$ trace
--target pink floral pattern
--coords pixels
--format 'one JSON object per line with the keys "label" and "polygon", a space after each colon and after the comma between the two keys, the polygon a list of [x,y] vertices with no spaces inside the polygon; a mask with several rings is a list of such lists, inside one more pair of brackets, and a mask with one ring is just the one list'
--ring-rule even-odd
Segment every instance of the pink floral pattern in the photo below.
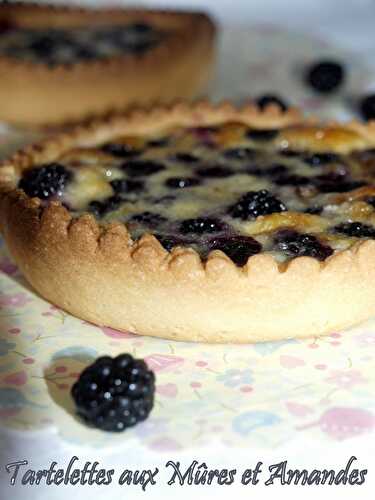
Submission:
{"label": "pink floral pattern", "polygon": [[27,294],[20,292],[22,293],[8,294],[0,294],[0,308],[7,306],[14,308],[21,308],[27,304],[28,303],[32,301],[32,300]]}
{"label": "pink floral pattern", "polygon": [[332,372],[330,377],[326,379],[327,382],[333,384],[342,389],[346,389],[350,390],[355,386],[359,384],[363,384],[367,382],[367,381],[359,370],[338,370]]}

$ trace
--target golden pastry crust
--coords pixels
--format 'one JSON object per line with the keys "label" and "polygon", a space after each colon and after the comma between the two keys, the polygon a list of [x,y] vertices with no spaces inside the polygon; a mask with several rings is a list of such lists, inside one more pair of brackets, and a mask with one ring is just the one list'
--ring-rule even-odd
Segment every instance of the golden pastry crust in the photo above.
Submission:
{"label": "golden pastry crust", "polygon": [[138,9],[99,9],[85,9],[74,7],[62,7],[18,3],[0,5],[0,24],[24,28],[56,28],[88,26],[119,25],[134,22],[149,22],[169,35],[138,58],[131,53],[113,57],[49,66],[40,62],[26,61],[0,55],[1,78],[0,83],[0,119],[13,124],[27,126],[48,126],[71,122],[117,109],[124,109],[132,104],[143,105],[157,102],[165,103],[182,98],[191,99],[204,91],[212,75],[214,60],[215,25],[204,13],[142,10]]}
{"label": "golden pastry crust", "polygon": [[98,223],[92,215],[85,214],[75,219],[59,202],[50,202],[44,207],[39,199],[27,197],[21,190],[15,189],[15,183],[20,171],[31,166],[52,161],[72,147],[94,146],[122,134],[147,134],[167,130],[177,125],[190,126],[219,124],[229,121],[242,122],[254,128],[280,128],[280,141],[296,149],[343,152],[375,146],[375,124],[363,125],[357,123],[320,125],[303,119],[295,109],[284,113],[273,104],[262,111],[251,105],[237,110],[229,104],[214,106],[207,103],[193,105],[178,104],[170,108],[155,108],[149,112],[139,110],[127,115],[115,115],[45,141],[18,153],[0,166],[0,227],[12,255],[27,279],[41,295],[71,313],[94,323],[132,332],[180,340],[210,342],[250,342],[319,335],[350,326],[371,316],[375,308],[375,240],[367,240],[355,244],[347,250],[337,252],[322,262],[310,257],[298,257],[286,263],[278,263],[271,255],[261,254],[250,257],[245,267],[237,267],[221,250],[212,251],[205,262],[192,248],[176,247],[170,252],[166,251],[152,234],[146,234],[137,241],[132,241],[126,226],[120,222]]}

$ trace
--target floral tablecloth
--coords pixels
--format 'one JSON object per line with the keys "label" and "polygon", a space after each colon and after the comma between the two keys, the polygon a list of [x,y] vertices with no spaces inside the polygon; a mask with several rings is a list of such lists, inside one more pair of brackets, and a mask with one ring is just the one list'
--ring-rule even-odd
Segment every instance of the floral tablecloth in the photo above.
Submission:
{"label": "floral tablecloth", "polygon": [[[0,254],[0,423],[2,427],[24,430],[54,427],[65,442],[100,447],[116,446],[131,441],[153,450],[181,450],[206,444],[218,436],[223,445],[239,447],[248,446],[274,447],[304,436],[326,443],[352,438],[375,431],[375,320],[346,332],[332,332],[328,337],[248,345],[208,345],[173,342],[121,333],[109,328],[100,328],[72,317],[38,297],[27,285],[1,243]],[[322,42],[267,26],[261,26],[251,31],[225,30],[221,42],[218,74],[211,94],[215,98],[226,96],[239,100],[267,91],[276,91],[292,102],[326,116],[347,117],[352,112],[350,96],[359,94],[367,84],[368,70],[347,54]],[[70,388],[80,371],[96,356],[114,353],[127,352],[145,359],[157,375],[157,394],[155,408],[148,421],[120,435],[113,436],[86,428],[75,418],[69,393]],[[348,62],[350,70],[345,90],[332,100],[318,98],[308,91],[300,79],[306,61],[327,54]],[[23,138],[22,133],[3,129],[0,140],[3,150]],[[272,82],[272,88],[265,86],[265,82]]]}

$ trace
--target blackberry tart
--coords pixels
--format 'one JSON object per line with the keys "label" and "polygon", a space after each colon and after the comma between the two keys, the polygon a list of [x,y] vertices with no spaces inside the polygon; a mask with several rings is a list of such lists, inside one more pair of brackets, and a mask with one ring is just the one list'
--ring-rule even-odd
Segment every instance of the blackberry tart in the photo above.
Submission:
{"label": "blackberry tart", "polygon": [[0,83],[0,119],[9,123],[34,126],[57,125],[136,104],[146,104],[157,101],[170,102],[179,98],[192,98],[204,91],[213,67],[215,28],[212,22],[204,13],[125,9],[83,9],[76,7],[60,7],[18,3],[14,4],[0,3],[0,64],[2,77]]}
{"label": "blackberry tart", "polygon": [[375,124],[339,123],[320,124],[303,118],[295,109],[282,110],[273,103],[262,108],[250,104],[238,110],[229,104],[213,105],[203,102],[194,105],[182,104],[108,117],[45,140],[18,153],[0,166],[0,227],[10,251],[26,278],[42,296],[73,314],[91,322],[137,333],[181,340],[212,342],[250,342],[325,334],[354,324],[370,316],[375,310]]}

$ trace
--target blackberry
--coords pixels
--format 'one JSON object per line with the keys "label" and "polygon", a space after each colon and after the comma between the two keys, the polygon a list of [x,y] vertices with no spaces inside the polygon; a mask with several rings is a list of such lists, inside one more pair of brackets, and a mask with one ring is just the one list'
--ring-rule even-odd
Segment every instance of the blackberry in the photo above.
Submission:
{"label": "blackberry", "polygon": [[339,63],[331,61],[322,61],[311,66],[308,71],[306,77],[307,83],[316,91],[320,93],[329,93],[337,89],[343,82],[345,75],[344,67]]}
{"label": "blackberry", "polygon": [[364,119],[368,121],[369,120],[374,120],[375,118],[375,94],[371,94],[363,98],[360,102],[360,111]]}
{"label": "blackberry", "polygon": [[166,147],[169,143],[169,138],[167,137],[160,137],[162,138],[158,138],[152,139],[147,142],[147,146],[151,148],[159,148]]}
{"label": "blackberry", "polygon": [[232,148],[228,149],[223,152],[223,156],[228,159],[235,159],[240,160],[253,159],[255,155],[255,153],[254,149],[249,148],[245,147],[239,147],[235,148]]}
{"label": "blackberry", "polygon": [[245,171],[248,175],[263,176],[268,176],[272,178],[282,176],[287,174],[289,170],[286,166],[279,164],[275,164],[267,168],[255,166],[246,167]]}
{"label": "blackberry", "polygon": [[287,209],[284,203],[275,197],[266,190],[262,190],[258,191],[252,191],[248,192],[241,197],[238,202],[229,208],[229,212],[232,217],[239,218],[246,220],[251,218],[255,218],[261,215],[265,215],[273,213],[286,211]]}
{"label": "blackberry", "polygon": [[309,155],[305,155],[303,159],[305,163],[307,163],[311,166],[315,167],[316,166],[320,166],[325,165],[331,163],[335,163],[341,161],[341,160],[340,156],[334,153],[328,152],[326,153],[316,153]]}
{"label": "blackberry", "polygon": [[19,188],[24,190],[27,195],[31,197],[38,197],[41,199],[47,199],[56,196],[61,195],[66,185],[72,178],[72,173],[65,168],[64,166],[57,163],[52,163],[43,166],[30,169],[25,171],[18,185]]}
{"label": "blackberry", "polygon": [[273,139],[277,136],[278,132],[278,130],[274,129],[249,129],[246,134],[246,136],[250,139],[257,141],[268,141]]}
{"label": "blackberry", "polygon": [[115,157],[122,158],[132,158],[140,155],[142,151],[134,147],[129,144],[123,143],[110,142],[103,145],[101,149],[106,153],[108,153]]}
{"label": "blackberry", "polygon": [[148,39],[149,40],[145,39],[144,40],[140,39],[135,41],[130,42],[130,40],[124,40],[122,44],[121,44],[123,49],[127,50],[135,54],[141,55],[157,44],[156,40]]}
{"label": "blackberry", "polygon": [[332,172],[332,173],[325,174],[312,178],[312,181],[316,187],[319,191],[324,193],[337,192],[347,192],[358,188],[366,185],[366,181],[357,180],[353,180],[344,174],[336,173]]}
{"label": "blackberry", "polygon": [[155,234],[156,237],[161,244],[167,251],[171,251],[173,247],[177,246],[186,245],[192,242],[189,240],[184,239],[174,235],[166,234]]}
{"label": "blackberry", "polygon": [[122,354],[114,358],[108,356],[100,357],[83,371],[78,380],[72,387],[71,394],[76,406],[77,414],[89,425],[107,431],[120,432],[144,420],[149,416],[154,404],[155,382],[155,375],[147,366],[143,360],[135,359],[129,354]]}
{"label": "blackberry", "polygon": [[205,217],[202,217],[194,219],[187,219],[181,222],[179,230],[182,234],[195,233],[195,234],[214,233],[222,231],[226,228],[226,225],[221,221],[215,218]]}
{"label": "blackberry", "polygon": [[129,27],[129,29],[138,33],[139,34],[148,34],[152,32],[153,30],[152,26],[148,24],[139,22],[138,22],[131,24]]}
{"label": "blackberry", "polygon": [[305,213],[313,215],[320,215],[323,211],[323,207],[321,206],[314,206],[307,208],[305,211]]}
{"label": "blackberry", "polygon": [[202,177],[211,178],[225,178],[234,175],[234,171],[231,168],[219,165],[215,166],[204,167],[197,169],[196,174]]}
{"label": "blackberry", "polygon": [[180,189],[192,187],[196,186],[200,184],[200,180],[196,178],[192,177],[170,177],[172,178],[168,178],[165,182],[165,185],[170,188],[175,188]]}
{"label": "blackberry", "polygon": [[281,110],[286,111],[288,107],[288,106],[285,101],[278,96],[270,94],[266,94],[257,98],[255,102],[256,102],[257,106],[262,110],[268,106],[268,105],[273,104],[278,105]]}
{"label": "blackberry", "polygon": [[190,153],[184,152],[178,152],[180,153],[176,153],[172,158],[174,160],[183,163],[191,164],[192,163],[196,163],[199,159],[198,157]]}
{"label": "blackberry", "polygon": [[165,194],[167,195],[157,196],[147,196],[144,200],[150,203],[157,204],[162,204],[167,205],[172,203],[176,198],[176,196],[171,194]]}
{"label": "blackberry", "polygon": [[274,176],[282,176],[287,174],[289,170],[285,165],[279,164],[273,164],[264,171],[265,175],[273,177]]}
{"label": "blackberry", "polygon": [[95,200],[91,201],[87,209],[96,216],[101,217],[112,211],[116,210],[119,207],[123,200],[119,195],[114,195],[101,201],[99,200]]}
{"label": "blackberry", "polygon": [[291,175],[284,175],[276,176],[273,180],[274,183],[281,186],[302,186],[310,183],[310,178],[305,176],[302,176],[294,174],[289,174]]}
{"label": "blackberry", "polygon": [[249,257],[260,252],[262,248],[261,244],[253,238],[248,236],[235,235],[237,236],[225,236],[212,239],[209,243],[209,250],[222,250],[237,266],[243,266],[246,264]]}
{"label": "blackberry", "polygon": [[373,165],[375,161],[375,148],[369,148],[371,149],[366,149],[359,151],[357,151],[353,152],[353,156],[361,162],[366,163],[370,163],[370,165]]}
{"label": "blackberry", "polygon": [[121,167],[129,176],[136,177],[146,176],[155,174],[165,169],[165,166],[161,163],[155,161],[149,160],[132,160],[124,163]]}
{"label": "blackberry", "polygon": [[61,41],[57,37],[52,34],[46,34],[44,35],[39,35],[34,38],[29,45],[29,49],[39,55],[45,56],[49,56],[53,52],[54,52],[60,42],[61,45]]}
{"label": "blackberry", "polygon": [[76,46],[74,50],[74,54],[77,59],[79,60],[83,60],[90,61],[98,58],[98,55],[96,51],[88,47],[82,46]]}
{"label": "blackberry", "polygon": [[366,197],[365,202],[369,204],[373,207],[375,208],[375,196],[372,196],[367,198]]}
{"label": "blackberry", "polygon": [[133,192],[138,192],[144,189],[144,182],[139,180],[121,179],[117,179],[110,182],[110,183],[115,193],[120,194],[125,194]]}
{"label": "blackberry", "polygon": [[333,252],[332,248],[323,244],[313,235],[304,233],[299,233],[293,230],[286,229],[284,230],[280,230],[274,239],[275,247],[290,257],[309,256],[322,261],[329,257]]}
{"label": "blackberry", "polygon": [[153,228],[158,226],[158,225],[166,222],[167,218],[164,217],[157,213],[154,213],[147,211],[141,213],[133,215],[129,220],[129,222],[135,222],[143,224]]}
{"label": "blackberry", "polygon": [[266,175],[266,170],[263,168],[259,167],[255,165],[253,165],[245,168],[241,173],[244,173],[248,175],[255,176],[262,176]]}
{"label": "blackberry", "polygon": [[375,228],[367,224],[364,224],[360,222],[348,222],[337,225],[333,229],[334,233],[339,233],[347,235],[347,236],[361,238],[361,237],[368,238],[375,238]]}
{"label": "blackberry", "polygon": [[303,154],[299,151],[297,151],[290,149],[284,149],[279,151],[279,154],[285,157],[290,158],[300,157]]}
{"label": "blackberry", "polygon": [[199,136],[201,134],[205,135],[206,134],[212,134],[218,131],[218,126],[197,126],[195,127],[191,127],[189,130],[194,134]]}

